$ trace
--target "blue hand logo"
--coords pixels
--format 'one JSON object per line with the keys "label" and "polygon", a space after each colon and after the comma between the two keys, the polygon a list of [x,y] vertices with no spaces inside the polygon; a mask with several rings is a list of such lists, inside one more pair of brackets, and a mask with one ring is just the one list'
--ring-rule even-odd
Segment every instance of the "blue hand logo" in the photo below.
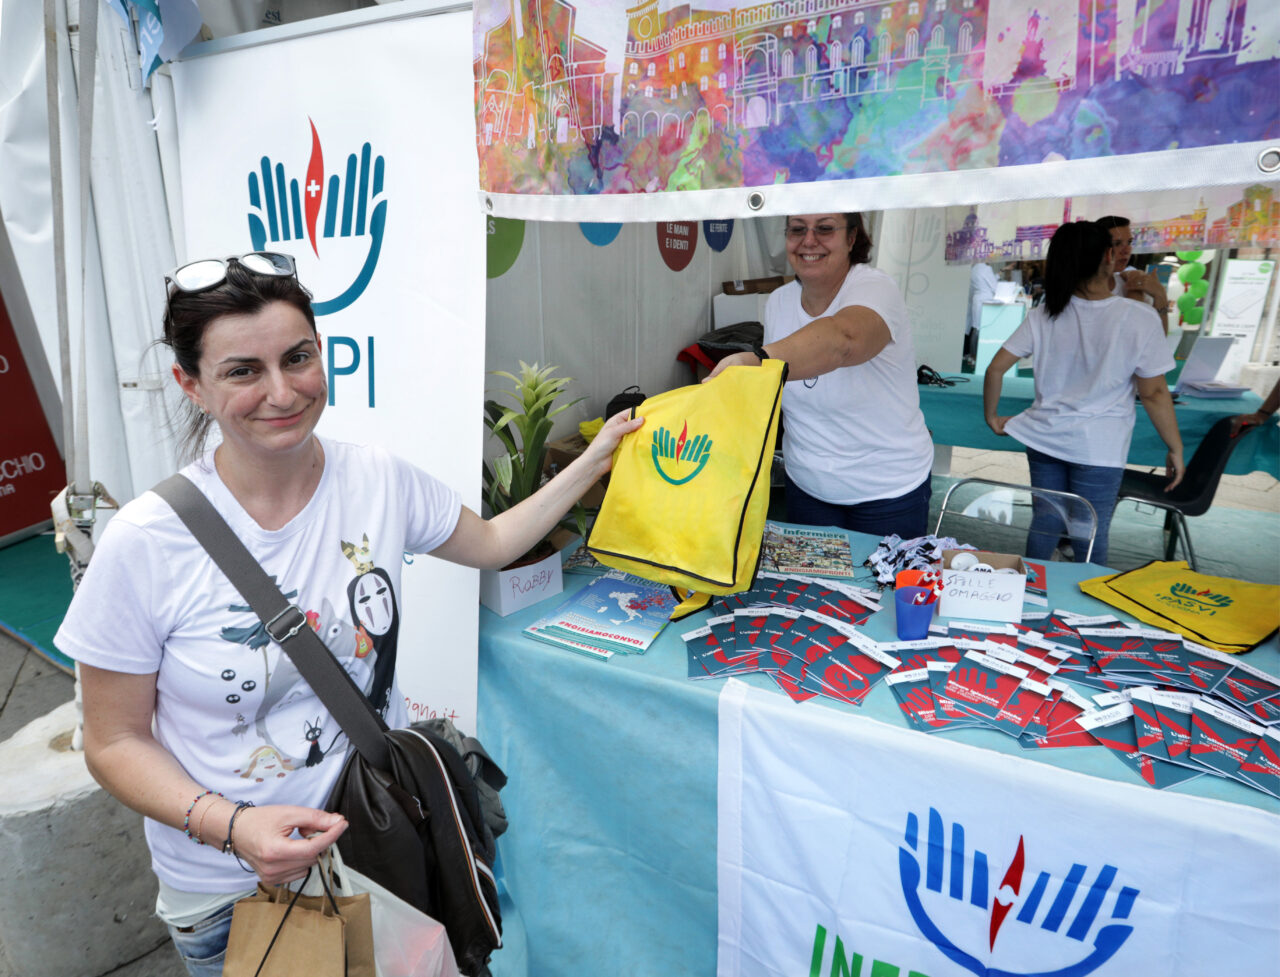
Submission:
{"label": "blue hand logo", "polygon": [[376,267],[384,235],[387,202],[383,194],[385,161],[381,155],[373,159],[370,142],[363,145],[358,159],[354,152],[347,157],[344,178],[333,173],[325,183],[323,156],[318,134],[312,123],[312,150],[303,185],[287,174],[284,164],[263,155],[258,170],[248,173],[249,209],[247,218],[253,250],[268,250],[268,246],[291,241],[307,241],[318,259],[320,255],[317,231],[322,238],[368,239],[368,249],[353,281],[335,297],[312,303],[317,317],[337,312],[352,304],[365,290]]}
{"label": "blue hand logo", "polygon": [[[1034,927],[1051,881],[1050,873],[1041,871],[1022,899],[1026,855],[1022,838],[996,893],[989,896],[988,864],[985,852],[973,851],[966,896],[966,858],[964,825],[951,824],[949,852],[940,813],[930,808],[927,839],[920,839],[917,814],[909,812],[899,856],[900,881],[908,909],[920,932],[948,958],[977,977],[1084,977],[1112,958],[1133,931],[1132,926],[1115,922],[1100,926],[1093,935],[1092,949],[1081,958],[1058,967],[1030,972],[1011,971],[987,965],[945,934],[933,917],[957,918],[957,909],[968,909],[976,924],[986,918],[989,950],[993,952],[997,937],[1007,918]],[[1092,930],[1117,875],[1117,868],[1106,864],[1098,872],[1058,943],[1064,956],[1075,956]],[[1062,880],[1039,922],[1041,934],[1058,934],[1089,869],[1076,862]],[[1139,891],[1127,886],[1118,889],[1110,918],[1127,920]],[[1010,915],[1020,901],[1016,916]],[[921,865],[921,842],[925,849]]]}

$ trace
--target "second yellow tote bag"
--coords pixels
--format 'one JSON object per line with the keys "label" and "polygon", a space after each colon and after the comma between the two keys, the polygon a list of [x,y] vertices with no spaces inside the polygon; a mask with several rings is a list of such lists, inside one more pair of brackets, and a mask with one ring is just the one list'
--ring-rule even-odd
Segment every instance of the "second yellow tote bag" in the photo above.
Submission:
{"label": "second yellow tote bag", "polygon": [[659,582],[705,594],[725,594],[747,589],[755,578],[769,501],[770,473],[780,414],[780,396],[786,373],[785,363],[769,358],[756,367],[732,366],[710,382],[679,388],[651,397],[635,408],[633,416],[645,417],[645,427],[624,439],[615,453],[607,492],[586,545],[599,562]]}

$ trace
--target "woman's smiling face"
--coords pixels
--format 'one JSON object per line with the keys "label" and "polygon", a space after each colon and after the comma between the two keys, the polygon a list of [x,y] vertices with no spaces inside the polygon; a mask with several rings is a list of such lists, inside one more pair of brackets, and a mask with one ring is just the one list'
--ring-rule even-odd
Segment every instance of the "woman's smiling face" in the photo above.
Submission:
{"label": "woman's smiling face", "polygon": [[850,229],[843,214],[822,214],[792,215],[787,220],[785,233],[788,262],[802,284],[836,284],[842,281],[851,267],[850,252],[856,231]]}
{"label": "woman's smiling face", "polygon": [[260,455],[289,451],[307,444],[327,401],[327,387],[318,338],[306,318],[297,308],[285,302],[272,302],[254,314],[221,316],[208,324],[202,336],[199,376],[192,378],[175,365],[175,376],[186,395],[218,423],[225,445],[239,451]]}

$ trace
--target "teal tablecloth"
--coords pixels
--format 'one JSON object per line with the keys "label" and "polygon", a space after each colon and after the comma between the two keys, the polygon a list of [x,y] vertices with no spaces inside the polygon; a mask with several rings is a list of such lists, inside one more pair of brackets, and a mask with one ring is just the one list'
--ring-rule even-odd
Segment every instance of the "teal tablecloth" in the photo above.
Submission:
{"label": "teal tablecloth", "polygon": [[[681,633],[703,624],[706,612],[669,626],[646,654],[599,662],[525,638],[520,631],[554,606],[554,598],[504,619],[481,608],[478,695],[480,739],[511,779],[501,794],[512,824],[499,843],[502,873],[527,937],[527,972],[531,977],[652,975],[702,977],[716,973],[717,921],[716,876],[718,697],[725,680],[689,680]],[[941,734],[1005,754],[1128,783],[1141,782],[1104,747],[1025,751],[1011,738],[994,731],[973,729]],[[1080,592],[1075,583],[1104,571],[1095,565],[1049,563],[1050,606],[1101,614],[1111,609]],[[1280,801],[1235,783],[1203,777],[1171,789],[1274,811],[1280,831]],[[906,724],[888,687],[874,687],[861,714],[905,729]],[[892,641],[895,629],[891,599],[870,619],[864,629],[876,639]],[[1275,637],[1245,659],[1273,674],[1280,674],[1280,653]],[[526,973],[524,945],[507,958],[499,951],[492,964],[495,977]],[[864,560],[879,540],[853,533],[853,559]],[[796,708],[851,710],[828,700],[812,700]],[[565,588],[572,590],[588,582],[584,575],[567,574]],[[777,691],[770,679],[756,675],[744,681]]]}
{"label": "teal tablecloth", "polygon": [[[1023,447],[1012,438],[996,436],[985,424],[982,403],[982,375],[973,375],[969,381],[949,388],[929,386],[919,386],[921,407],[935,444],[990,450],[1020,451]],[[1262,400],[1250,393],[1241,398],[1223,399],[1180,397],[1175,409],[1188,460],[1214,422],[1221,417],[1256,411]],[[1226,470],[1227,474],[1242,475],[1259,470],[1280,478],[1280,427],[1273,421],[1244,436],[1231,456]],[[1129,464],[1163,468],[1167,450],[1142,406],[1138,403],[1134,433],[1129,454]],[[1010,375],[1005,376],[999,411],[1000,415],[1013,415],[1029,407],[1034,399],[1034,378]]]}

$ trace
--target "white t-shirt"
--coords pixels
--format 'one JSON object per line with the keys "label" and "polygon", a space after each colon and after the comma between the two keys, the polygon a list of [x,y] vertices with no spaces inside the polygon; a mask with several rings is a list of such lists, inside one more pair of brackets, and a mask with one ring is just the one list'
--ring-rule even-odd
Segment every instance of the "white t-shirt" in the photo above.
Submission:
{"label": "white t-shirt", "polygon": [[917,367],[907,309],[896,284],[887,274],[863,264],[852,267],[830,307],[819,316],[809,316],[802,307],[800,282],[794,281],[774,291],[767,302],[764,319],[764,343],[777,342],[814,320],[851,306],[863,306],[877,313],[885,322],[893,338],[880,353],[865,363],[841,368],[809,380],[786,382],[782,399],[784,419],[783,449],[787,474],[806,493],[825,502],[845,505],[900,496],[918,487],[930,473],[934,450],[919,403],[916,374]]}
{"label": "white t-shirt", "polygon": [[[149,491],[124,507],[108,524],[56,638],[56,647],[75,660],[103,669],[132,674],[158,673],[154,734],[196,782],[231,799],[322,808],[345,760],[347,739],[242,598],[165,502]],[[264,530],[247,514],[218,477],[210,455],[182,470],[205,494],[280,588],[300,608],[365,694],[375,693],[389,727],[407,726],[407,711],[393,678],[400,617],[398,593],[404,554],[429,552],[450,538],[461,512],[460,496],[441,482],[384,450],[321,439],[326,463],[314,495],[302,511],[280,530]],[[145,828],[155,874],[173,889],[195,893],[230,893],[245,889],[247,875],[218,845],[197,846],[180,831],[147,818]]]}
{"label": "white t-shirt", "polygon": [[1006,431],[1021,443],[1056,458],[1073,463],[1122,468],[1126,462],[1135,419],[1136,376],[1147,378],[1167,373],[1174,365],[1157,315],[1150,308],[1127,299],[1115,297],[1094,301],[1074,297],[1056,318],[1050,318],[1044,305],[1034,308],[1003,347],[1015,356],[1033,358],[1036,397],[1031,407],[1007,421]]}

